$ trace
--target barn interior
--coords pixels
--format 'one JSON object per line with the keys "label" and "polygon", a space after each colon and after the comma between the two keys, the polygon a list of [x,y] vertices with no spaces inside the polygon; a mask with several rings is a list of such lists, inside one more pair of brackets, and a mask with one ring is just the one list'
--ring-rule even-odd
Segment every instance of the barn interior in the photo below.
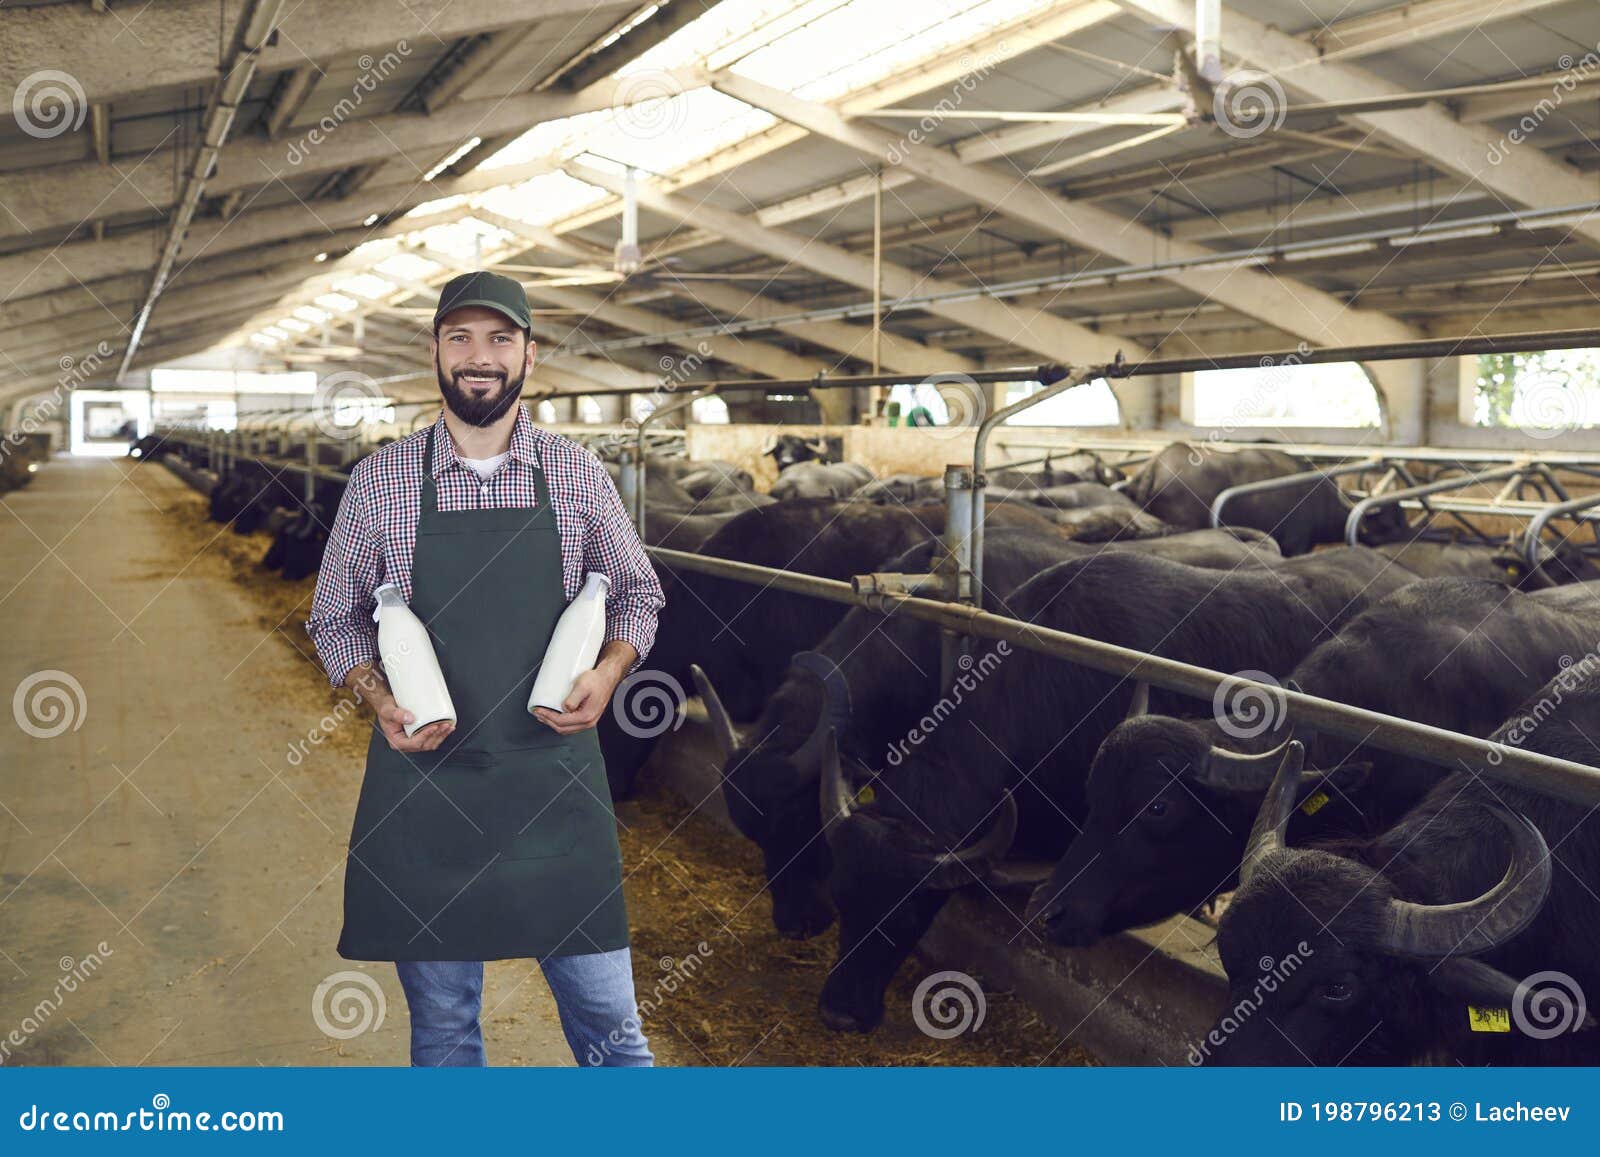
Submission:
{"label": "barn interior", "polygon": [[[1599,992],[1600,900],[1581,882],[1600,860],[1600,704],[1586,696],[1600,636],[1600,10],[1582,0],[687,0],[154,0],[7,0],[0,13],[0,327],[0,690],[12,698],[0,769],[0,1064],[390,1066],[408,1063],[408,1006],[393,964],[337,954],[347,849],[374,721],[306,630],[351,478],[440,421],[434,316],[447,281],[488,269],[523,286],[536,350],[519,398],[533,424],[593,451],[666,591],[657,643],[598,723],[619,834],[640,1017],[659,1065],[1044,1065],[1252,1063],[1597,1063],[1580,992]],[[1283,865],[1321,838],[1400,840],[1443,783],[1507,825],[1472,828],[1488,860],[1448,875],[1449,854],[1374,888],[1436,939],[1363,948],[1377,971],[1472,959],[1511,983],[1482,997],[1513,1029],[1442,1037],[1329,980],[1317,992],[1389,1032],[1263,1041],[1237,1007],[1284,951],[1245,952],[1277,888],[1333,935],[1346,910],[1316,918]],[[482,1029],[492,1064],[575,1064],[538,965],[512,958],[488,965]],[[1211,754],[1171,765],[1133,810],[1193,859],[1139,860],[1105,786],[1145,715],[1195,720]],[[1515,1017],[1525,975],[1555,970],[1571,988],[1572,1031],[1543,1035]],[[1446,905],[1468,905],[1478,921],[1441,949]]]}

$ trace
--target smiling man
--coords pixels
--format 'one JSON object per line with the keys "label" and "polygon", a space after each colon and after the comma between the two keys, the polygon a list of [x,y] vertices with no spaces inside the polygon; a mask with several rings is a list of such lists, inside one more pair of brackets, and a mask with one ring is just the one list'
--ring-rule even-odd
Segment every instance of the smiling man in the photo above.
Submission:
{"label": "smiling man", "polygon": [[[374,726],[347,859],[340,954],[348,959],[394,961],[410,1008],[413,1065],[484,1065],[479,1016],[486,959],[536,958],[555,998],[563,1030],[578,1064],[596,1054],[612,1065],[649,1065],[653,1060],[637,1019],[617,834],[595,725],[621,679],[640,665],[654,638],[663,590],[608,474],[592,453],[571,440],[535,427],[518,400],[535,355],[527,299],[519,282],[479,271],[454,278],[442,289],[430,348],[444,405],[439,421],[360,460],[352,473],[329,537],[307,628],[333,685],[351,688],[374,711]],[[430,633],[458,718],[404,733],[413,717],[396,702],[377,661],[373,591],[384,582],[396,582]],[[609,577],[605,641],[595,667],[577,678],[561,712],[526,710],[532,684],[559,616],[593,570]]]}

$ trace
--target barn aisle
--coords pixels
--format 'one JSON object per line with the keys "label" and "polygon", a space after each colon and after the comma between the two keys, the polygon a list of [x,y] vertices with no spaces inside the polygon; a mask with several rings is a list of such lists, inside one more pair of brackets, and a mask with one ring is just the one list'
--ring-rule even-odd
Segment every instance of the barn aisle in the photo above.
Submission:
{"label": "barn aisle", "polygon": [[[219,559],[229,543],[185,533],[174,511],[201,501],[170,473],[124,460],[57,457],[28,488],[0,497],[0,613],[11,630],[0,654],[0,688],[13,705],[0,748],[0,1056],[8,1064],[404,1064],[407,1060],[407,1008],[391,965],[355,965],[336,956],[344,846],[356,797],[364,721],[326,717],[333,703],[296,619],[278,634]],[[515,962],[490,969],[484,1029],[491,1063],[572,1064],[547,991],[531,963]],[[342,727],[341,743],[314,741]]]}

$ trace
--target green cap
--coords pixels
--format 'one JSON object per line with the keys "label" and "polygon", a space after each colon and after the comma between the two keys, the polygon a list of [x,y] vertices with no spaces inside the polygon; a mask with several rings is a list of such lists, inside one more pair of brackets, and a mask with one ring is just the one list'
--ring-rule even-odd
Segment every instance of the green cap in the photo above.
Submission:
{"label": "green cap", "polygon": [[478,306],[494,310],[504,315],[522,329],[531,331],[531,318],[526,294],[519,281],[487,271],[476,271],[459,275],[448,282],[442,289],[433,321],[435,331],[448,313],[463,307]]}

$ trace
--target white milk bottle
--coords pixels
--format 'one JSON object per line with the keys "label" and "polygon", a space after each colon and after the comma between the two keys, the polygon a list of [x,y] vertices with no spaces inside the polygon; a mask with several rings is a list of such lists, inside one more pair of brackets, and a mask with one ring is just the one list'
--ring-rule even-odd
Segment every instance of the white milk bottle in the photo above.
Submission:
{"label": "white milk bottle", "polygon": [[389,583],[378,587],[374,593],[377,603],[374,620],[378,625],[378,646],[385,674],[397,704],[414,715],[413,722],[403,725],[408,738],[427,724],[444,720],[456,722],[456,712],[425,625],[407,605],[397,584]]}
{"label": "white milk bottle", "polygon": [[609,589],[609,578],[602,573],[589,572],[582,589],[560,616],[536,677],[528,703],[529,712],[539,705],[560,712],[577,676],[582,672],[593,668],[601,648],[605,631],[605,604]]}

